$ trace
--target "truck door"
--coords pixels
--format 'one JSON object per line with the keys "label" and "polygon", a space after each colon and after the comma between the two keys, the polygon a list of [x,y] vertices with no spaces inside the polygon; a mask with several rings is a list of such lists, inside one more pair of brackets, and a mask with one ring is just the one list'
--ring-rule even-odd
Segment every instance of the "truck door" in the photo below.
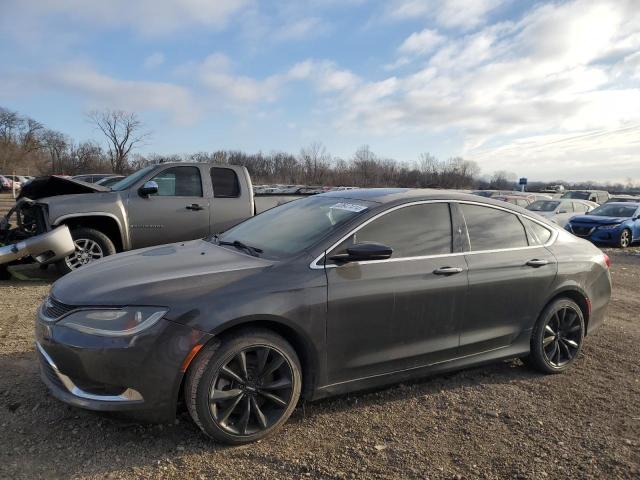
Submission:
{"label": "truck door", "polygon": [[158,193],[144,197],[140,196],[135,188],[129,192],[128,211],[130,234],[132,248],[136,248],[201,238],[209,234],[209,218],[210,200],[204,196],[200,168],[196,166],[172,166],[158,172],[151,180],[158,184]]}

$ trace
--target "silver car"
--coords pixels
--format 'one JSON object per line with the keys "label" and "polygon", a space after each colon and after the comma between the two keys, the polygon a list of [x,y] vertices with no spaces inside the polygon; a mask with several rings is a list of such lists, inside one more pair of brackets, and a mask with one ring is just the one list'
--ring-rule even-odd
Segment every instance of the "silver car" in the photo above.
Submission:
{"label": "silver car", "polygon": [[551,200],[539,200],[532,203],[525,208],[536,213],[556,223],[562,227],[565,227],[571,218],[576,215],[584,214],[599,206],[597,203],[585,200],[565,199],[555,199]]}

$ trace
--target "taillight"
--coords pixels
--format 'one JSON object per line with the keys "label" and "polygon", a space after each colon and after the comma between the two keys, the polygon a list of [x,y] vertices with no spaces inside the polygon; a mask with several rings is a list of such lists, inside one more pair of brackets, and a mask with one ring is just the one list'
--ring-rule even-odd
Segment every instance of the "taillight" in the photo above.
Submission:
{"label": "taillight", "polygon": [[608,269],[609,268],[611,267],[611,261],[609,256],[605,253],[603,253],[603,255],[604,261]]}

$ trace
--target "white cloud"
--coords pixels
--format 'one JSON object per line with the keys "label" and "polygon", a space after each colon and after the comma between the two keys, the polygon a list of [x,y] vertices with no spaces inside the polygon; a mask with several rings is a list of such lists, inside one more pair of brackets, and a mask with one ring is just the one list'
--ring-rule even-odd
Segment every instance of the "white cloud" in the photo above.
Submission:
{"label": "white cloud", "polygon": [[285,41],[305,39],[325,32],[327,28],[319,17],[306,17],[286,23],[274,29],[274,36],[277,41]]}
{"label": "white cloud", "polygon": [[20,0],[15,2],[12,9],[17,16],[34,17],[43,17],[49,15],[59,15],[79,23],[106,28],[125,27],[145,35],[164,35],[195,26],[210,28],[223,28],[233,15],[239,12],[241,8],[248,4],[249,0],[122,0],[97,1],[75,0]]}
{"label": "white cloud", "polygon": [[[570,155],[584,159],[585,165],[605,160],[625,164],[639,142],[630,134],[616,135],[610,149],[597,147],[597,142],[608,142],[615,137],[604,134],[593,138],[588,132],[610,132],[629,125],[640,125],[640,91],[637,79],[640,68],[640,12],[635,1],[578,1],[540,5],[525,14],[521,20],[494,24],[432,46],[431,33],[425,35],[429,58],[424,64],[403,56],[397,61],[412,72],[394,79],[392,92],[366,102],[359,101],[358,92],[366,92],[375,82],[363,82],[350,97],[343,98],[339,128],[384,134],[418,132],[432,133],[455,130],[465,138],[464,155],[482,160],[486,169],[499,168],[506,162],[513,162],[511,169],[516,170],[531,160],[532,155],[521,150],[551,136],[576,138],[555,155],[553,147],[536,147],[536,161],[550,174],[559,161],[567,161]],[[399,49],[419,52],[421,31],[407,38]],[[403,14],[419,14],[418,2],[407,2]]]}
{"label": "white cloud", "polygon": [[489,14],[506,0],[393,0],[387,6],[386,16],[391,18],[404,20],[418,18],[428,19],[445,28],[453,28],[470,29],[485,23]]}
{"label": "white cloud", "polygon": [[165,59],[164,55],[160,52],[155,52],[147,57],[143,62],[143,66],[148,69],[156,68],[164,63]]}
{"label": "white cloud", "polygon": [[122,80],[103,74],[86,65],[70,64],[41,75],[39,83],[41,88],[52,88],[67,90],[84,98],[89,108],[108,108],[142,112],[151,110],[167,113],[178,123],[187,124],[195,122],[201,113],[188,89],[174,84],[158,82]]}
{"label": "white cloud", "polygon": [[414,32],[402,43],[398,49],[400,53],[405,54],[414,55],[418,54],[419,55],[425,54],[433,50],[433,49],[444,41],[444,37],[442,36],[435,30],[427,28],[419,32]]}

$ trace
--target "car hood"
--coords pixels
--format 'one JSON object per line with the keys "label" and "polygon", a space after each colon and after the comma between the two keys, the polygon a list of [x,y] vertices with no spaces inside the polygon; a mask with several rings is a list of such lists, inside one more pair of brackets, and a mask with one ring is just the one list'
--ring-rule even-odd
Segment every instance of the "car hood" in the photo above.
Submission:
{"label": "car hood", "polygon": [[221,247],[204,240],[195,240],[132,251],[111,256],[73,272],[62,278],[53,285],[51,293],[58,301],[70,305],[116,306],[135,305],[154,305],[171,307],[175,304],[187,305],[199,297],[257,272],[272,265],[272,261],[250,256],[230,248]]}
{"label": "car hood", "polygon": [[26,197],[35,200],[47,197],[74,194],[82,194],[100,192],[109,192],[110,188],[77,180],[56,176],[51,176],[39,177],[24,185],[18,198]]}
{"label": "car hood", "polygon": [[571,218],[570,222],[573,224],[575,223],[584,224],[599,225],[616,224],[624,222],[630,219],[623,217],[613,217],[590,215],[579,215]]}

